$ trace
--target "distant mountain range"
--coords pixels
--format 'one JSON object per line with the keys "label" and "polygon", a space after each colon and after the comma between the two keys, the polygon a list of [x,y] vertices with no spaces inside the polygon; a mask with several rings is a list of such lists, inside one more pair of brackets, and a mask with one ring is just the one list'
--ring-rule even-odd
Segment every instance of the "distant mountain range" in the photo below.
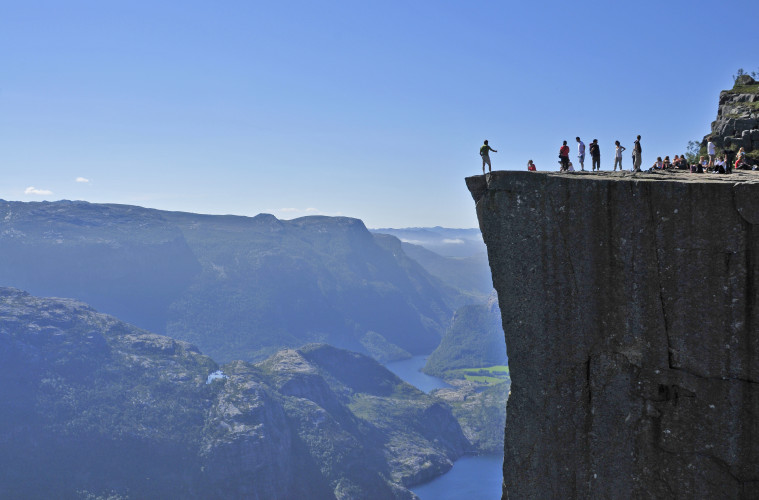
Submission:
{"label": "distant mountain range", "polygon": [[[284,347],[297,347],[310,342],[322,342],[369,354],[382,360],[431,352],[438,344],[456,307],[477,299],[482,286],[460,282],[440,264],[437,277],[407,255],[400,241],[391,235],[370,233],[360,220],[343,217],[306,217],[285,222],[265,213],[255,217],[217,216],[161,211],[132,206],[61,201],[36,203],[0,202],[0,286],[14,286],[38,295],[76,298],[138,326],[193,343],[219,361],[263,359]],[[440,240],[461,238],[465,247],[480,245],[472,230],[445,230],[441,233],[422,230],[401,230],[406,234],[431,233]],[[434,259],[429,258],[426,265],[432,269]]]}
{"label": "distant mountain range", "polygon": [[423,247],[445,257],[469,257],[486,253],[486,248],[479,229],[475,228],[458,229],[454,228],[446,228],[437,226],[426,228],[379,228],[369,229],[374,233],[390,234],[397,237],[403,242]]}
{"label": "distant mountain range", "polygon": [[368,357],[321,344],[280,351],[257,365],[239,361],[220,366],[188,343],[149,333],[69,299],[41,299],[15,289],[0,288],[0,489],[1,498],[322,498],[413,498],[406,487],[434,477],[450,468],[453,461],[471,447],[447,404],[408,385]]}

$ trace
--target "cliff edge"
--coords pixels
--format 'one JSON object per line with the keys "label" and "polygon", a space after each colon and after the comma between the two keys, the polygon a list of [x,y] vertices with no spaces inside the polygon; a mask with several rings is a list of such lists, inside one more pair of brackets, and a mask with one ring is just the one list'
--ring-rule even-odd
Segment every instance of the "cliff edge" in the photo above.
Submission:
{"label": "cliff edge", "polygon": [[501,310],[512,380],[505,435],[504,498],[756,498],[759,494],[759,242],[759,175],[750,172],[731,175],[649,174],[496,172],[465,179],[475,202]]}

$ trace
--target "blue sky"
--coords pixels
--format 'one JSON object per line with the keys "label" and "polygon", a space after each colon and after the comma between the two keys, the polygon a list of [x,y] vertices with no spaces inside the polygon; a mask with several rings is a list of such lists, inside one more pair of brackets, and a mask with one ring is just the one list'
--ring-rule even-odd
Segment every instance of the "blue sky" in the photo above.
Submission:
{"label": "blue sky", "polygon": [[541,169],[555,170],[560,141],[600,139],[603,168],[611,168],[614,139],[629,147],[637,134],[643,135],[644,161],[684,152],[688,140],[702,138],[716,116],[719,90],[731,87],[736,68],[759,71],[759,31],[749,27],[759,16],[759,2],[752,0],[717,2],[515,2],[389,1],[379,2],[39,1],[0,1],[0,198],[31,201],[69,199],[132,204],[171,210],[252,215],[266,211],[284,219],[311,214],[342,215],[362,218],[369,227],[433,226],[476,227],[474,207],[462,179],[481,171],[478,149],[485,137],[498,152],[492,155],[494,169],[524,169],[529,158]]}

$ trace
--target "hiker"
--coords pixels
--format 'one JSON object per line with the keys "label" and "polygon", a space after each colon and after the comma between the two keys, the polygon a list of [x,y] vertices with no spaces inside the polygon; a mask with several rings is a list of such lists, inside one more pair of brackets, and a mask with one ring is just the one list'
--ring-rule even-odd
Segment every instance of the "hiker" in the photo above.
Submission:
{"label": "hiker", "polygon": [[709,137],[707,145],[707,153],[709,158],[708,163],[708,168],[712,168],[714,165],[714,161],[716,153],[716,149],[711,137]]}
{"label": "hiker", "polygon": [[600,172],[600,148],[598,144],[598,140],[594,139],[590,145],[590,152],[592,160],[592,171],[596,171],[596,167]]}
{"label": "hiker", "polygon": [[567,145],[567,141],[565,140],[562,145],[559,152],[559,156],[561,165],[560,171],[565,171],[568,169],[569,159],[569,153],[570,149]]}
{"label": "hiker", "polygon": [[622,152],[627,149],[620,145],[620,141],[616,140],[615,143],[615,155],[614,170],[615,172],[618,164],[621,172],[623,170],[622,165]]}
{"label": "hiker", "polygon": [[642,148],[640,143],[641,137],[639,134],[634,142],[633,154],[634,162],[634,171],[640,172],[640,168],[642,163]]}
{"label": "hiker", "polygon": [[663,169],[663,162],[661,157],[657,157],[657,159],[655,163],[652,166],[650,170],[652,171],[655,170],[659,170]]}
{"label": "hiker", "polygon": [[663,163],[662,169],[666,170],[671,169],[672,165],[669,156],[665,156]]}
{"label": "hiker", "polygon": [[576,137],[576,140],[578,144],[578,160],[581,166],[581,171],[584,171],[585,148],[585,144],[581,141],[580,137]]}
{"label": "hiker", "polygon": [[483,174],[485,174],[485,165],[488,164],[488,172],[491,173],[491,164],[489,156],[489,151],[497,152],[498,151],[492,148],[488,145],[488,140],[484,140],[484,144],[480,149],[480,154],[482,158],[482,164]]}
{"label": "hiker", "polygon": [[531,158],[528,162],[527,166],[527,170],[530,171],[536,171],[536,167]]}

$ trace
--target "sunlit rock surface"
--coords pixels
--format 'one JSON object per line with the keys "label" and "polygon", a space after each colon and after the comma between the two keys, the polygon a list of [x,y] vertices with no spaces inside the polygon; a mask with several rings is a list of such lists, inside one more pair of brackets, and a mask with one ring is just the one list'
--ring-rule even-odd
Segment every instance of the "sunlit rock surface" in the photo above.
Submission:
{"label": "sunlit rock surface", "polygon": [[759,274],[759,176],[749,173],[728,175],[662,174],[564,174],[521,172],[498,172],[465,180],[474,199],[501,308],[512,381],[505,436],[504,495],[513,498],[753,498],[759,496],[759,305],[756,300]]}

